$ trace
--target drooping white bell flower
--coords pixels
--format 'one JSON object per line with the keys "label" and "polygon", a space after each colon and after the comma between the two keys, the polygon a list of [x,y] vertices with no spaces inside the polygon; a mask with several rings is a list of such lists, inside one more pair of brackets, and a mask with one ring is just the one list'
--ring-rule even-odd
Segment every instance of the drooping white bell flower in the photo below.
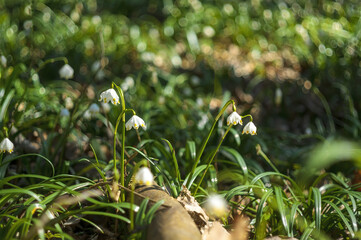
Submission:
{"label": "drooping white bell flower", "polygon": [[0,152],[4,152],[9,151],[7,152],[12,153],[14,148],[14,144],[7,138],[5,138],[0,144]]}
{"label": "drooping white bell flower", "polygon": [[7,60],[5,56],[1,55],[0,57],[0,61],[4,68],[5,67],[7,66]]}
{"label": "drooping white bell flower", "polygon": [[247,134],[256,135],[257,133],[257,127],[255,126],[253,122],[248,122],[244,128],[242,132],[242,134]]}
{"label": "drooping white bell flower", "polygon": [[68,109],[64,108],[62,108],[60,112],[60,116],[65,117],[69,117],[70,115],[70,113]]}
{"label": "drooping white bell flower", "polygon": [[99,101],[103,101],[105,103],[109,102],[109,101],[113,103],[115,105],[120,104],[119,97],[114,89],[110,88],[112,89],[109,89],[105,91],[100,94],[100,98]]}
{"label": "drooping white bell flower", "polygon": [[70,65],[66,64],[59,70],[59,74],[61,78],[63,78],[68,79],[73,78],[74,71],[72,67]]}
{"label": "drooping white bell flower", "polygon": [[225,216],[227,212],[227,203],[225,199],[220,195],[210,195],[207,199],[205,203],[204,207],[207,213],[212,217],[217,218],[221,218]]}
{"label": "drooping white bell flower", "polygon": [[95,103],[94,103],[90,105],[89,109],[88,109],[91,115],[93,115],[97,113],[99,113],[100,109],[98,105]]}
{"label": "drooping white bell flower", "polygon": [[65,106],[67,109],[71,109],[75,106],[74,105],[72,98],[68,97],[66,97],[65,100]]}
{"label": "drooping white bell flower", "polygon": [[144,120],[137,116],[138,115],[134,115],[127,121],[126,126],[126,130],[130,130],[133,126],[134,129],[138,129],[140,125],[144,130],[146,130],[146,126]]}
{"label": "drooping white bell flower", "polygon": [[83,118],[87,120],[89,120],[93,117],[92,116],[89,110],[86,110],[83,115]]}
{"label": "drooping white bell flower", "polygon": [[134,80],[131,76],[127,76],[124,80],[125,81],[121,84],[121,88],[125,91],[126,91],[134,86]]}
{"label": "drooping white bell flower", "polygon": [[135,176],[135,183],[142,185],[148,185],[148,186],[153,184],[153,175],[148,167],[141,167],[138,171]]}
{"label": "drooping white bell flower", "polygon": [[235,111],[231,113],[227,118],[227,125],[233,124],[234,125],[240,124],[241,125],[243,124],[242,119],[242,117]]}

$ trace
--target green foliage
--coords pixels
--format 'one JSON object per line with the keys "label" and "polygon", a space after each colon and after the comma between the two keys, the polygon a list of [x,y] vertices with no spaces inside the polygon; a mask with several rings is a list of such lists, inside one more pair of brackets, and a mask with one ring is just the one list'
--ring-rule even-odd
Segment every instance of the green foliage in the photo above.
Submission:
{"label": "green foliage", "polygon": [[[226,197],[232,210],[224,222],[228,227],[240,213],[251,218],[251,239],[262,239],[270,235],[285,235],[302,239],[360,238],[361,201],[359,173],[361,158],[359,138],[361,131],[360,39],[361,35],[360,14],[361,6],[357,0],[337,1],[276,0],[272,1],[144,1],[49,0],[19,1],[0,0],[0,140],[8,136],[15,145],[14,154],[0,153],[0,239],[76,239],[76,223],[91,233],[105,233],[108,228],[123,238],[142,238],[145,229],[162,203],[158,202],[147,210],[148,199],[138,206],[127,200],[132,191],[137,166],[145,160],[155,176],[155,182],[177,198],[184,183],[201,203],[208,194],[218,192]],[[257,136],[240,135],[240,126],[233,126],[227,131],[224,121],[231,108],[221,107],[232,102],[239,113],[252,114],[259,131]],[[89,106],[97,101],[101,92],[111,87],[112,81],[123,90],[125,102],[123,106],[102,105],[99,112],[89,115]],[[123,107],[133,110],[146,121],[147,131],[128,131],[123,135],[123,123],[116,125]],[[66,63],[74,69],[74,77],[63,80],[58,71]],[[69,116],[61,115],[62,109],[68,109]],[[106,224],[99,223],[95,218],[101,218]],[[125,177],[118,169],[124,168]],[[129,110],[124,117],[130,119]]]}

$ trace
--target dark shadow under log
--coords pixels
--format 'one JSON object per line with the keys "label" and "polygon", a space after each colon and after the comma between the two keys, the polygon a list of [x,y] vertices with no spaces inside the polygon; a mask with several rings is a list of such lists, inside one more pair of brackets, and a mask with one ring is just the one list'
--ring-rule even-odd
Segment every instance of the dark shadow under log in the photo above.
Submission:
{"label": "dark shadow under log", "polygon": [[[157,211],[151,223],[147,229],[147,240],[155,240],[153,239],[162,240],[200,240],[201,236],[200,232],[195,224],[193,220],[187,212],[183,207],[177,200],[170,196],[165,192],[158,186],[152,185],[154,186],[141,186],[136,188],[135,191],[144,196],[150,199],[148,208],[152,206],[156,202],[164,199],[164,207],[161,206]],[[135,204],[139,205],[144,199],[136,195],[134,196]]]}

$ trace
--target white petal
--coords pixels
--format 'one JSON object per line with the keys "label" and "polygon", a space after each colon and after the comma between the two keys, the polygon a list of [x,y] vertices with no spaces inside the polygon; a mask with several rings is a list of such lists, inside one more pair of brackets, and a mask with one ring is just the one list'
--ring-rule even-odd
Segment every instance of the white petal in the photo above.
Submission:
{"label": "white petal", "polygon": [[70,114],[69,110],[65,108],[62,108],[60,114],[60,116],[68,117]]}
{"label": "white petal", "polygon": [[205,204],[205,208],[210,216],[219,218],[225,216],[227,212],[227,203],[225,199],[222,196],[218,195],[212,195],[208,197]]}
{"label": "white petal", "polygon": [[7,138],[5,138],[0,144],[0,152],[4,152],[9,151],[7,152],[12,153],[14,148],[14,144]]}
{"label": "white petal", "polygon": [[88,109],[91,114],[94,114],[99,113],[100,109],[98,105],[94,103],[90,105],[89,109]]}
{"label": "white petal", "polygon": [[135,176],[135,182],[139,184],[152,185],[153,181],[153,175],[150,170],[150,169],[146,167],[143,167],[139,169]]}
{"label": "white petal", "polygon": [[231,113],[227,118],[227,125],[234,124],[232,125],[236,125],[238,124],[242,125],[242,118],[238,113],[234,111],[234,112]]}
{"label": "white petal", "polygon": [[253,122],[248,122],[244,128],[242,132],[242,134],[247,134],[256,135],[257,133],[257,127],[255,126]]}
{"label": "white petal", "polygon": [[109,89],[105,91],[100,94],[100,98],[99,101],[101,101],[105,103],[111,102],[115,105],[119,104],[120,103],[119,101],[119,97],[114,89]]}
{"label": "white petal", "polygon": [[60,77],[67,79],[73,78],[74,71],[73,69],[70,65],[66,64],[59,70],[59,73]]}
{"label": "white petal", "polygon": [[0,61],[4,68],[5,67],[7,66],[7,60],[5,56],[1,55],[0,60]]}
{"label": "white petal", "polygon": [[84,118],[88,120],[91,119],[91,114],[89,110],[86,110],[83,116]]}
{"label": "white petal", "polygon": [[131,119],[127,121],[125,127],[126,125],[126,130],[129,131],[132,127],[133,123],[132,125],[132,117]]}
{"label": "white petal", "polygon": [[146,126],[144,120],[137,116],[138,115],[134,115],[127,121],[126,125],[126,129],[129,130],[133,127],[134,129],[138,129],[140,126],[145,130],[146,130]]}

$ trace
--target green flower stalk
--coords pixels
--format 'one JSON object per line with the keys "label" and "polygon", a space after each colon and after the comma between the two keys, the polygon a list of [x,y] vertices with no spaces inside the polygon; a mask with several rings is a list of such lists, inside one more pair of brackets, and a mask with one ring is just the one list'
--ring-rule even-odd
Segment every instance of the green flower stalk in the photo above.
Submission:
{"label": "green flower stalk", "polygon": [[213,161],[213,160],[218,152],[221,145],[226,136],[232,127],[234,125],[230,124],[227,129],[217,146],[217,147],[209,160],[207,164],[207,166],[203,173],[201,178],[197,185],[197,186],[194,192],[194,196],[196,194],[206,174],[210,166]]}
{"label": "green flower stalk", "polygon": [[[219,119],[223,114],[229,105],[232,104],[233,111],[235,112],[236,110],[235,103],[233,100],[229,100],[223,107],[219,113],[216,117],[212,126],[205,140],[204,140],[200,150],[197,154],[197,156],[192,168],[191,172],[188,179],[191,180],[195,170],[198,164],[206,146],[209,140],[209,139],[213,132],[217,122],[218,122]],[[186,184],[187,183],[183,184],[186,185]]]}
{"label": "green flower stalk", "polygon": [[130,203],[130,212],[129,210],[130,216],[130,230],[131,232],[134,228],[134,212],[133,208],[134,204],[134,193],[135,185],[137,184],[141,184],[152,185],[153,181],[153,175],[150,170],[150,169],[146,167],[148,161],[144,159],[135,165],[133,169],[133,181],[131,182]]}
{"label": "green flower stalk", "polygon": [[[116,165],[117,161],[116,150],[116,139],[120,122],[121,122],[121,132],[122,136],[121,141],[121,148],[120,171],[120,183],[124,188],[125,172],[125,163],[124,159],[125,147],[125,129],[129,130],[132,128],[137,129],[141,126],[146,131],[146,126],[144,120],[138,117],[133,109],[125,109],[125,102],[124,95],[122,89],[113,82],[112,84],[112,88],[105,91],[101,93],[99,101],[106,103],[111,102],[116,105],[121,103],[122,110],[117,119],[114,130],[113,149],[113,155],[114,171],[115,181],[118,182],[119,178],[117,174],[117,169]],[[126,124],[125,121],[125,112],[132,112],[133,115]],[[122,190],[121,197],[121,201],[125,201],[125,195]],[[120,96],[120,98],[114,89],[114,85],[116,87]]]}
{"label": "green flower stalk", "polygon": [[[225,110],[229,104],[233,103],[233,111],[227,118],[227,123],[228,127],[226,131],[222,137],[214,152],[209,160],[200,180],[198,183],[196,188],[194,192],[194,196],[196,194],[209,168],[219,150],[220,147],[226,136],[232,127],[233,126],[238,124],[242,125],[243,123],[242,119],[246,117],[250,117],[250,121],[244,128],[242,134],[246,133],[247,134],[255,135],[257,130],[256,126],[254,125],[252,121],[253,119],[251,115],[240,116],[236,111],[236,108],[233,100],[229,100],[225,105],[217,116],[210,132],[207,138],[202,147],[200,154],[197,159],[196,161],[197,165],[202,154],[204,150],[205,146],[208,141],[211,134],[214,129],[216,123]],[[191,179],[193,172],[195,168],[195,164],[190,175],[190,179]]]}

